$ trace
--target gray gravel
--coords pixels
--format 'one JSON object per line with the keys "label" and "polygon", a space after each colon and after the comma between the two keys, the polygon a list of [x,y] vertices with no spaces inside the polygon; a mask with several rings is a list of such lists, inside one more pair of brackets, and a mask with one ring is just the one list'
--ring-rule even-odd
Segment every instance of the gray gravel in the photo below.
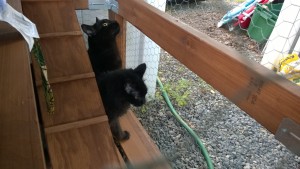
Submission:
{"label": "gray gravel", "polygon": [[[178,82],[183,78],[189,82],[187,87],[182,87],[181,92],[189,91],[186,105],[182,106],[178,105],[175,99],[171,97],[174,106],[177,111],[182,117],[197,133],[207,148],[216,169],[221,169],[225,168],[232,169],[300,169],[300,158],[289,151],[279,142],[267,130],[219,93],[167,53],[162,52],[159,68],[159,76],[164,84],[171,86],[179,86]],[[172,115],[169,109],[160,96],[158,91],[156,99],[148,102],[144,107],[136,109],[135,111],[141,122],[161,151],[170,161],[173,168],[178,169],[197,169],[206,168],[206,163],[195,142],[179,124]],[[192,5],[188,6],[189,10],[180,9],[176,9],[176,12],[171,12],[172,15],[177,17],[186,22],[215,39],[239,51],[243,54],[251,59],[260,61],[259,46],[247,38],[246,34],[240,31],[230,32],[225,29],[217,29],[216,24],[225,13],[220,12],[219,7],[211,8],[199,7],[199,3],[197,8],[192,8]],[[205,5],[214,6],[205,2],[200,4]],[[245,43],[241,43],[241,39],[243,39]],[[190,18],[198,18],[195,20]]]}
{"label": "gray gravel", "polygon": [[[300,157],[296,156],[288,150],[274,138],[274,136],[254,120],[219,93],[204,82],[196,75],[168,55],[161,56],[160,73],[160,77],[163,83],[170,83],[174,84],[183,77],[191,82],[189,86],[186,90],[191,91],[187,105],[181,107],[177,105],[175,100],[171,98],[175,108],[185,121],[191,126],[201,139],[205,145],[213,161],[215,168],[267,169],[267,168],[298,169],[300,166]],[[197,146],[193,140],[174,118],[162,98],[158,97],[156,99],[148,102],[146,106],[135,111],[141,122],[161,151],[171,162],[172,166],[179,169],[206,168],[205,162]]]}

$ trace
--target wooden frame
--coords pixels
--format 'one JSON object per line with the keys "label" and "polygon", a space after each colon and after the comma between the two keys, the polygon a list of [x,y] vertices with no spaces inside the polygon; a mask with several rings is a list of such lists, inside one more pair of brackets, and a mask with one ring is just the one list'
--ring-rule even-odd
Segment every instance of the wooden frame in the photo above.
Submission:
{"label": "wooden frame", "polygon": [[[28,45],[21,35],[12,27],[8,24],[0,21],[0,94],[1,96],[0,103],[0,168],[3,169],[19,168],[26,169],[46,169],[45,159],[42,140],[40,130],[40,126],[38,122],[35,93],[32,78],[28,48]],[[21,1],[7,0],[7,3],[11,5],[13,8],[22,13]]]}
{"label": "wooden frame", "polygon": [[283,118],[288,118],[300,124],[300,108],[298,105],[300,102],[300,88],[294,84],[257,63],[241,56],[239,53],[212,39],[206,35],[177,20],[140,0],[119,0],[119,15],[132,24],[191,70],[238,106],[261,124],[272,133],[275,133],[279,125]]}

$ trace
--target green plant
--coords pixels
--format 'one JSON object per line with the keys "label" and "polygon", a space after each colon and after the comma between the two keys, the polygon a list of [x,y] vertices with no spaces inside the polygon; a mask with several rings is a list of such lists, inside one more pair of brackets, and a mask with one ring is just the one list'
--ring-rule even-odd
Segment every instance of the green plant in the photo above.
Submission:
{"label": "green plant", "polygon": [[175,99],[176,104],[181,107],[185,106],[187,104],[189,97],[191,93],[188,89],[191,84],[192,83],[187,80],[182,78],[182,79],[179,80],[178,83],[166,83],[164,86],[164,87],[166,91],[170,96],[174,101]]}
{"label": "green plant", "polygon": [[143,113],[146,113],[148,110],[148,108],[146,104],[145,104],[139,108],[141,109],[139,110]]}

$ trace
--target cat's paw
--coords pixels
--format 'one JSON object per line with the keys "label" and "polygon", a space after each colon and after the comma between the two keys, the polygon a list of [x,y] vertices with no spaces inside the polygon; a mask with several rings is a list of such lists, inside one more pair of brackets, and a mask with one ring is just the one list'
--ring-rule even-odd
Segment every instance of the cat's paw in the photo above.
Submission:
{"label": "cat's paw", "polygon": [[120,136],[119,141],[125,141],[129,139],[130,137],[130,133],[127,131],[123,131],[121,137]]}

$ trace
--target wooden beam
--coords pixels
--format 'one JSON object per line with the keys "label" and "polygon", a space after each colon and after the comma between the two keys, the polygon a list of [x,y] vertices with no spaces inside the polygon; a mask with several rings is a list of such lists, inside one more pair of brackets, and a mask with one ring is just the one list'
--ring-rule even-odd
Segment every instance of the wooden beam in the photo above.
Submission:
{"label": "wooden beam", "polygon": [[[42,142],[41,138],[40,127],[38,122],[38,118],[34,90],[33,86],[28,47],[26,42],[16,29],[7,24],[5,26],[1,21],[0,26],[0,97],[0,169],[15,169],[19,168],[26,169],[46,169]],[[11,5],[16,11],[22,12],[22,8],[20,0],[7,0],[7,3]]]}
{"label": "wooden beam", "polygon": [[63,124],[55,126],[45,128],[46,135],[47,134],[52,134],[50,133],[60,132],[73,129],[85,127],[91,125],[97,124],[98,123],[107,122],[108,120],[107,116],[98,116],[100,117],[95,117],[88,119],[78,121],[70,123]]}
{"label": "wooden beam", "polygon": [[174,18],[165,13],[160,11],[140,0],[119,0],[119,14],[139,29],[146,35],[154,41],[200,77],[229,99],[274,134],[275,133],[281,121],[285,116],[300,124],[300,87],[279,76],[259,64],[244,57],[235,51],[216,41],[211,38]]}
{"label": "wooden beam", "polygon": [[0,103],[0,169],[15,169],[19,168],[26,169],[45,169],[45,162],[42,145],[40,129],[38,121],[36,105],[30,66],[30,62],[27,44],[21,35],[13,34],[13,36],[7,37],[0,36],[0,96],[1,94]]}
{"label": "wooden beam", "polygon": [[63,32],[47,33],[38,35],[41,37],[39,38],[48,38],[52,37],[51,38],[55,37],[68,36],[82,36],[82,32],[80,31],[74,31],[70,32]]}
{"label": "wooden beam", "polygon": [[117,43],[118,47],[121,57],[122,63],[122,67],[125,68],[126,66],[126,22],[123,18],[123,17],[115,13],[111,10],[109,10],[109,19],[114,20],[118,22],[120,26],[120,32],[117,36]]}
{"label": "wooden beam", "polygon": [[73,0],[75,8],[76,9],[88,9],[89,7],[89,0]]}
{"label": "wooden beam", "polygon": [[[49,83],[52,85],[53,84],[59,83],[63,83],[77,80],[87,79],[91,78],[95,78],[95,76],[94,72],[90,72],[90,73],[81,74],[66,76],[55,78],[49,79]],[[38,80],[37,82],[36,80],[36,84],[38,87],[42,86],[42,80]]]}
{"label": "wooden beam", "polygon": [[122,126],[123,129],[128,131],[130,134],[130,139],[126,141],[120,143],[130,163],[134,165],[140,165],[150,163],[154,163],[162,160],[163,162],[158,163],[156,167],[153,168],[158,169],[167,169],[171,168],[164,160],[164,158],[155,144],[141,124],[132,111],[128,111],[125,115],[121,117],[120,122]]}

